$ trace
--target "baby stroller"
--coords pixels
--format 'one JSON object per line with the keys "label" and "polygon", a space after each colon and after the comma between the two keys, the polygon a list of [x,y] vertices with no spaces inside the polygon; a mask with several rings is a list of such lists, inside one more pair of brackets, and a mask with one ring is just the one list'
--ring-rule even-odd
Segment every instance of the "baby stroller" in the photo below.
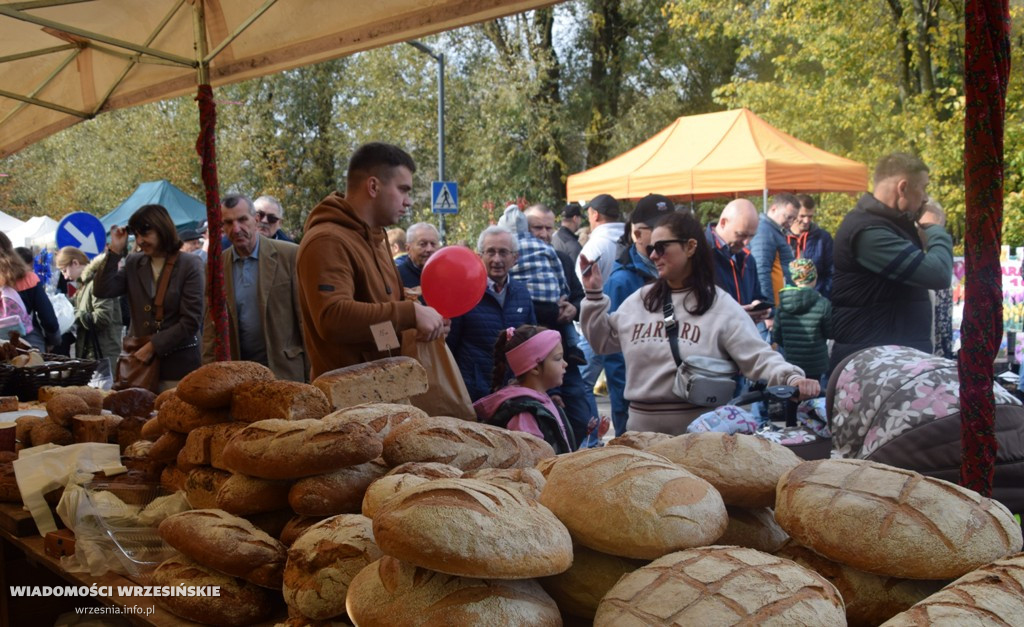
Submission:
{"label": "baby stroller", "polygon": [[[961,462],[959,385],[956,362],[906,347],[885,346],[866,349],[853,354],[841,362],[832,374],[826,394],[827,408],[835,447],[843,457],[866,459],[916,471],[926,475],[953,482],[958,482]],[[999,385],[993,382],[995,402],[995,430],[998,447],[992,496],[1015,512],[1024,512],[1024,408],[1019,400]]]}

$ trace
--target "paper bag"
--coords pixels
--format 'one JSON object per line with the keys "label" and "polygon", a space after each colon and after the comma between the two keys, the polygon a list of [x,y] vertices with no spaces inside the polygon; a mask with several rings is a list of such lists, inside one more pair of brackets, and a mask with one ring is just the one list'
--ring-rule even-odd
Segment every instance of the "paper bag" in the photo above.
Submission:
{"label": "paper bag", "polygon": [[413,352],[407,356],[415,357],[426,369],[429,387],[426,393],[411,397],[411,403],[431,416],[449,416],[476,422],[476,415],[472,405],[472,401],[453,356],[443,338],[429,342],[415,342],[410,349],[403,347],[403,352]]}

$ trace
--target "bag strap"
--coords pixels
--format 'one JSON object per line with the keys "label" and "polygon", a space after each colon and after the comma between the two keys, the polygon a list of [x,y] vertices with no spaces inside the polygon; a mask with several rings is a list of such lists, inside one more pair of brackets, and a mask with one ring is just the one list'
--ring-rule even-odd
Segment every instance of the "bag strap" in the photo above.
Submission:
{"label": "bag strap", "polygon": [[171,272],[178,258],[179,253],[175,253],[168,257],[161,274],[154,302],[156,329],[160,328],[164,315],[163,304],[169,284]]}
{"label": "bag strap", "polygon": [[664,326],[673,358],[678,368],[682,363],[678,345],[678,323],[674,317],[674,309],[671,290],[666,290],[663,303]]}

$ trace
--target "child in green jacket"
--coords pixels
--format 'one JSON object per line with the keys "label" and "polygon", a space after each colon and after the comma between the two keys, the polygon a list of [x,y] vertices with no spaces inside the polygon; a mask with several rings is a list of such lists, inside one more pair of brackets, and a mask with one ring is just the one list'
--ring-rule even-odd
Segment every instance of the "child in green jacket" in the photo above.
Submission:
{"label": "child in green jacket", "polygon": [[773,331],[773,340],[783,352],[788,362],[804,370],[807,378],[819,379],[828,372],[829,357],[827,342],[831,335],[831,303],[815,290],[817,272],[812,259],[800,258],[788,264],[794,286],[788,286],[780,290]]}

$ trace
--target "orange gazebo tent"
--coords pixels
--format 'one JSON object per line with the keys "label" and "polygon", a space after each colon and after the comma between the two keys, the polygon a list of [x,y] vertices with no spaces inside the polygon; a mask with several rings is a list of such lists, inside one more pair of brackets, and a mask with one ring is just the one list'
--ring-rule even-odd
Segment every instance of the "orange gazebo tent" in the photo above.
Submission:
{"label": "orange gazebo tent", "polygon": [[604,192],[620,199],[638,199],[650,193],[693,199],[727,195],[777,192],[864,192],[868,186],[868,168],[863,164],[834,155],[777,130],[748,109],[728,111],[681,117],[642,144],[596,167],[567,177],[567,197],[569,201],[584,201]]}

